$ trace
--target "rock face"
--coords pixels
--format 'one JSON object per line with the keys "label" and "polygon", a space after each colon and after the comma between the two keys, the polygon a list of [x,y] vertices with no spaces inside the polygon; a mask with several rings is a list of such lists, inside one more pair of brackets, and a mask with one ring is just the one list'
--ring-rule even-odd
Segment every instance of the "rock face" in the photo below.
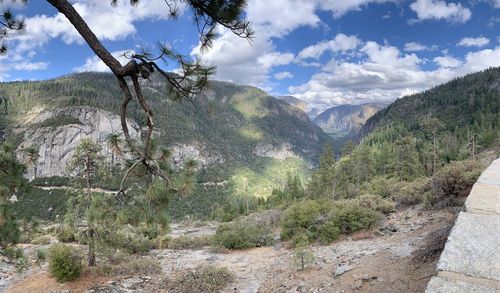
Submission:
{"label": "rock face", "polygon": [[223,164],[225,161],[223,157],[217,154],[207,151],[206,145],[199,143],[193,143],[191,144],[176,144],[170,148],[171,153],[171,157],[170,157],[172,165],[176,168],[182,168],[185,162],[189,160],[195,160],[197,164],[197,169],[210,165],[217,164]]}
{"label": "rock face", "polygon": [[[25,155],[23,150],[29,147],[33,147],[38,148],[38,153],[39,157],[35,164],[28,164],[28,168],[26,176],[30,180],[36,177],[66,176],[65,168],[72,156],[75,148],[82,138],[89,138],[97,142],[101,145],[103,154],[107,157],[111,157],[111,151],[107,143],[107,136],[113,133],[121,133],[121,124],[119,116],[107,111],[90,107],[68,107],[50,111],[45,111],[39,108],[27,115],[23,126],[16,131],[24,132],[23,140],[18,147],[17,156],[20,161],[26,161]],[[42,123],[48,119],[60,116],[69,116],[77,119],[81,124],[71,124],[56,126],[40,127],[36,127],[37,124]],[[139,128],[135,122],[129,121],[129,128],[131,136],[137,137]]]}
{"label": "rock face", "polygon": [[379,104],[365,104],[363,105],[343,105],[331,108],[325,111],[315,118],[313,121],[327,133],[333,136],[356,136],[361,128],[366,122],[371,117],[384,107]]}
{"label": "rock face", "polygon": [[299,157],[293,152],[292,147],[292,145],[288,143],[284,143],[279,147],[274,147],[273,145],[269,144],[260,144],[255,148],[254,152],[257,156],[264,157],[268,157],[281,160],[292,157]]}
{"label": "rock face", "polygon": [[430,281],[426,292],[432,293],[437,292],[500,292],[500,210],[498,209],[500,201],[500,159],[496,159],[489,168],[484,171],[473,188],[465,204],[465,211],[460,213],[455,225],[451,232],[437,266],[438,274]]}

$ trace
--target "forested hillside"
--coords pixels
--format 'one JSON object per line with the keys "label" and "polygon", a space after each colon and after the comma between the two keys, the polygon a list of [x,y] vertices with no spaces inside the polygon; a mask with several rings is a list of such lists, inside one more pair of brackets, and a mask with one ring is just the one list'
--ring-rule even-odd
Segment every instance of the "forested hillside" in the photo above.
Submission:
{"label": "forested hillside", "polygon": [[[170,100],[164,94],[166,86],[154,77],[144,83],[145,96],[155,110],[155,145],[170,148],[180,161],[185,160],[192,152],[203,162],[198,162],[194,195],[184,200],[173,198],[172,213],[178,217],[190,212],[207,216],[223,204],[230,194],[237,201],[248,202],[248,198],[268,196],[274,187],[280,186],[288,172],[304,175],[309,167],[315,164],[319,152],[330,142],[330,138],[311,122],[303,112],[280,100],[275,99],[259,89],[222,82],[213,81],[205,93],[191,103],[187,101],[179,102]],[[2,120],[8,131],[8,139],[18,145],[27,139],[22,137],[27,130],[54,129],[68,125],[89,123],[84,116],[79,122],[70,108],[86,106],[117,113],[121,105],[121,93],[112,74],[82,72],[47,81],[0,83],[0,96],[5,102],[7,115],[2,115]],[[129,117],[141,127],[146,123],[143,111],[134,103]],[[47,113],[56,111],[59,115],[39,121]]]}
{"label": "forested hillside", "polygon": [[417,138],[417,147],[422,155],[429,151],[431,142],[429,138],[434,135],[436,136],[436,143],[441,153],[440,159],[446,162],[462,158],[474,147],[474,153],[493,145],[500,135],[500,68],[492,68],[487,70],[455,79],[447,83],[421,93],[399,99],[369,119],[360,131],[360,137],[367,145],[377,145],[391,143],[404,136],[412,135]]}

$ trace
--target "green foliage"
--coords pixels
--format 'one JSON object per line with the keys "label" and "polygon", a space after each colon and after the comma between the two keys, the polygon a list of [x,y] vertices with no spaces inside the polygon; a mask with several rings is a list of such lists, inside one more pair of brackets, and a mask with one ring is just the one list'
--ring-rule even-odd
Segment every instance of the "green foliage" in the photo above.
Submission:
{"label": "green foliage", "polygon": [[287,209],[281,223],[281,236],[283,240],[291,240],[298,235],[306,235],[309,241],[313,241],[318,240],[324,243],[329,243],[335,240],[340,233],[350,233],[366,229],[370,229],[377,221],[379,217],[378,213],[370,207],[366,207],[356,198],[351,200],[343,200],[331,202],[327,200],[307,200],[294,204]]}
{"label": "green foliage", "polygon": [[259,247],[271,245],[274,242],[272,230],[269,228],[251,221],[238,221],[236,222],[226,223],[219,226],[216,232],[214,240],[215,244],[222,246],[228,249],[243,249],[255,247]]}
{"label": "green foliage", "polygon": [[41,128],[45,127],[56,128],[60,126],[63,126],[73,124],[82,125],[81,121],[77,118],[71,116],[65,115],[56,115],[58,116],[53,116],[40,122],[41,123],[31,125],[32,128]]}
{"label": "green foliage", "polygon": [[161,274],[162,271],[160,263],[155,259],[147,257],[143,257],[131,256],[128,255],[124,256],[110,258],[107,262],[98,265],[96,269],[99,275],[104,276],[149,276]]}
{"label": "green foliage", "polygon": [[377,222],[379,218],[379,214],[375,211],[369,208],[361,206],[358,200],[344,200],[342,201],[335,202],[334,218],[333,220],[339,228],[342,233],[352,233],[357,231],[370,229]]}
{"label": "green foliage", "polygon": [[41,235],[41,236],[34,238],[31,242],[32,244],[41,245],[46,245],[51,243],[51,236],[47,235]]}
{"label": "green foliage", "polygon": [[297,175],[293,176],[289,173],[283,190],[279,189],[274,189],[269,197],[263,202],[264,206],[269,208],[272,207],[276,207],[282,205],[290,205],[295,201],[304,197],[305,195],[305,191],[303,187],[299,176]]}
{"label": "green foliage", "polygon": [[27,185],[25,180],[22,176],[25,170],[25,167],[17,162],[13,147],[4,143],[0,143],[0,169],[3,173],[0,177],[0,247],[5,247],[11,244],[16,244],[19,240],[20,234],[16,219],[12,210],[12,204],[10,200],[11,196],[26,188]]}
{"label": "green foliage", "polygon": [[378,211],[384,214],[387,214],[395,211],[395,203],[391,200],[390,199],[381,197],[381,196],[369,194],[365,194],[361,196],[358,199],[360,206],[371,209],[377,211]]}
{"label": "green foliage", "polygon": [[65,215],[67,208],[66,204],[68,199],[76,195],[72,192],[67,190],[46,190],[39,188],[33,187],[28,190],[18,194],[18,201],[12,204],[12,207],[19,219],[30,219],[37,218],[43,220],[49,220],[53,221],[57,219],[58,215],[61,218]]}
{"label": "green foliage", "polygon": [[292,240],[295,248],[294,251],[294,261],[296,265],[300,270],[304,270],[306,266],[312,264],[314,260],[314,255],[309,247],[309,240],[306,234],[296,234]]}
{"label": "green foliage", "polygon": [[391,194],[391,198],[397,202],[403,205],[413,205],[421,203],[425,194],[431,190],[431,178],[421,178],[410,182],[403,181],[398,183],[394,185]]}
{"label": "green foliage", "polygon": [[36,263],[40,266],[45,262],[47,258],[47,254],[46,250],[41,249],[37,249],[36,256]]}
{"label": "green foliage", "polygon": [[223,289],[234,281],[235,276],[228,269],[224,267],[207,266],[197,267],[194,271],[188,271],[173,281],[170,287],[171,287],[172,291],[185,293],[196,292],[216,293]]}
{"label": "green foliage", "polygon": [[68,245],[64,244],[55,244],[50,247],[48,252],[49,260],[49,270],[51,274],[55,277],[58,282],[64,282],[71,281],[79,277],[83,269],[82,260],[80,253],[74,248]]}
{"label": "green foliage", "polygon": [[454,162],[444,167],[435,174],[432,179],[432,196],[428,195],[426,198],[426,206],[434,208],[438,208],[460,204],[460,200],[469,195],[473,185],[477,180],[484,168],[481,164],[473,161],[464,161],[462,162]]}
{"label": "green foliage", "polygon": [[308,187],[308,194],[314,198],[318,198],[324,196],[331,196],[331,194],[335,188],[334,184],[336,184],[335,175],[336,177],[335,168],[335,159],[333,149],[331,145],[328,145],[320,157],[320,162],[319,169],[312,174],[311,180]]}
{"label": "green foliage", "polygon": [[34,178],[30,183],[34,186],[58,186],[56,187],[63,186],[68,186],[69,184],[69,177],[53,176],[51,177],[40,177]]}

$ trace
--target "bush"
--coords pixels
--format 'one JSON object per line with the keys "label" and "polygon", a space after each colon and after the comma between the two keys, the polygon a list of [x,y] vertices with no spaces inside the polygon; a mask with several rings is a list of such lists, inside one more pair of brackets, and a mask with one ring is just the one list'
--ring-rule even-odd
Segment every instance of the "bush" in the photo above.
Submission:
{"label": "bush", "polygon": [[303,234],[307,236],[309,241],[319,240],[323,243],[329,243],[335,240],[340,233],[352,233],[360,230],[369,229],[376,223],[379,218],[380,214],[372,208],[363,206],[360,199],[338,200],[332,203],[326,200],[307,200],[293,205],[286,211],[282,221],[281,229],[282,227],[281,235],[283,240],[289,240],[299,235]]}
{"label": "bush", "polygon": [[270,245],[274,242],[272,230],[266,226],[260,225],[252,221],[239,221],[232,223],[225,223],[220,225],[217,230],[214,238],[215,244],[220,245],[228,249],[241,249],[266,246]]}
{"label": "bush", "polygon": [[349,234],[357,231],[370,229],[379,219],[379,214],[375,211],[369,208],[364,207],[360,205],[359,201],[355,200],[343,200],[335,203],[335,214],[333,220],[339,228],[342,233],[347,233]]}
{"label": "bush", "polygon": [[367,193],[372,194],[379,196],[383,198],[388,198],[390,197],[393,190],[393,185],[397,184],[398,180],[394,178],[379,177],[375,177],[369,182],[364,184],[362,188],[362,191]]}
{"label": "bush", "polygon": [[395,203],[391,200],[387,198],[383,198],[377,195],[367,194],[360,196],[358,200],[361,206],[367,208],[381,212],[385,214],[387,214],[395,211]]}
{"label": "bush", "polygon": [[[310,241],[318,239],[317,230],[328,221],[328,216],[332,208],[331,204],[327,201],[311,200],[306,200],[292,205],[286,210],[281,223],[281,238],[284,240],[290,240],[296,235],[303,233],[308,236]],[[325,233],[326,228],[322,229]]]}
{"label": "bush", "polygon": [[425,193],[431,190],[431,178],[420,178],[410,182],[400,182],[395,185],[391,194],[391,198],[399,203],[403,205],[413,205],[421,203],[423,201],[423,197]]}
{"label": "bush", "polygon": [[159,274],[162,272],[160,263],[156,260],[151,258],[139,258],[132,256],[121,257],[117,262],[117,260],[100,265],[96,268],[99,275],[110,276],[139,275],[150,276]]}
{"label": "bush", "polygon": [[471,161],[460,161],[456,162],[453,162],[439,170],[432,178],[432,195],[428,194],[426,197],[426,207],[441,208],[449,206],[459,205],[461,198],[468,196],[474,184],[480,175],[483,168],[479,163]]}
{"label": "bush", "polygon": [[43,235],[38,237],[37,237],[31,241],[32,244],[41,245],[46,245],[51,243],[51,237],[48,235]]}
{"label": "bush", "polygon": [[204,236],[192,237],[184,236],[180,236],[178,237],[172,238],[168,241],[167,246],[167,248],[175,250],[197,249],[201,249],[207,246],[209,246],[213,244],[213,236]]}
{"label": "bush", "polygon": [[57,235],[57,237],[60,242],[67,243],[74,242],[76,241],[76,237],[75,232],[72,228],[66,227],[64,227],[62,231],[60,231]]}
{"label": "bush", "polygon": [[190,271],[182,275],[173,281],[170,290],[177,292],[189,293],[196,292],[213,293],[218,292],[234,281],[234,275],[226,267],[205,266],[199,267],[195,271]]}
{"label": "bush", "polygon": [[64,282],[73,280],[77,278],[80,274],[83,268],[82,263],[82,259],[80,253],[75,249],[68,245],[64,244],[55,244],[50,247],[49,252],[49,269],[51,274],[55,277],[58,282]]}

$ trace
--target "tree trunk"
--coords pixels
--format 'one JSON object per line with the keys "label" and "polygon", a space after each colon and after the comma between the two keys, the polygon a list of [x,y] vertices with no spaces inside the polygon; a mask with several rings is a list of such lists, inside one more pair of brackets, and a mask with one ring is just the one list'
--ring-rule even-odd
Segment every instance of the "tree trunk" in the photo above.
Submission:
{"label": "tree trunk", "polygon": [[92,229],[90,230],[89,231],[89,242],[88,261],[88,266],[94,266],[96,265],[95,246],[94,237],[94,233]]}

